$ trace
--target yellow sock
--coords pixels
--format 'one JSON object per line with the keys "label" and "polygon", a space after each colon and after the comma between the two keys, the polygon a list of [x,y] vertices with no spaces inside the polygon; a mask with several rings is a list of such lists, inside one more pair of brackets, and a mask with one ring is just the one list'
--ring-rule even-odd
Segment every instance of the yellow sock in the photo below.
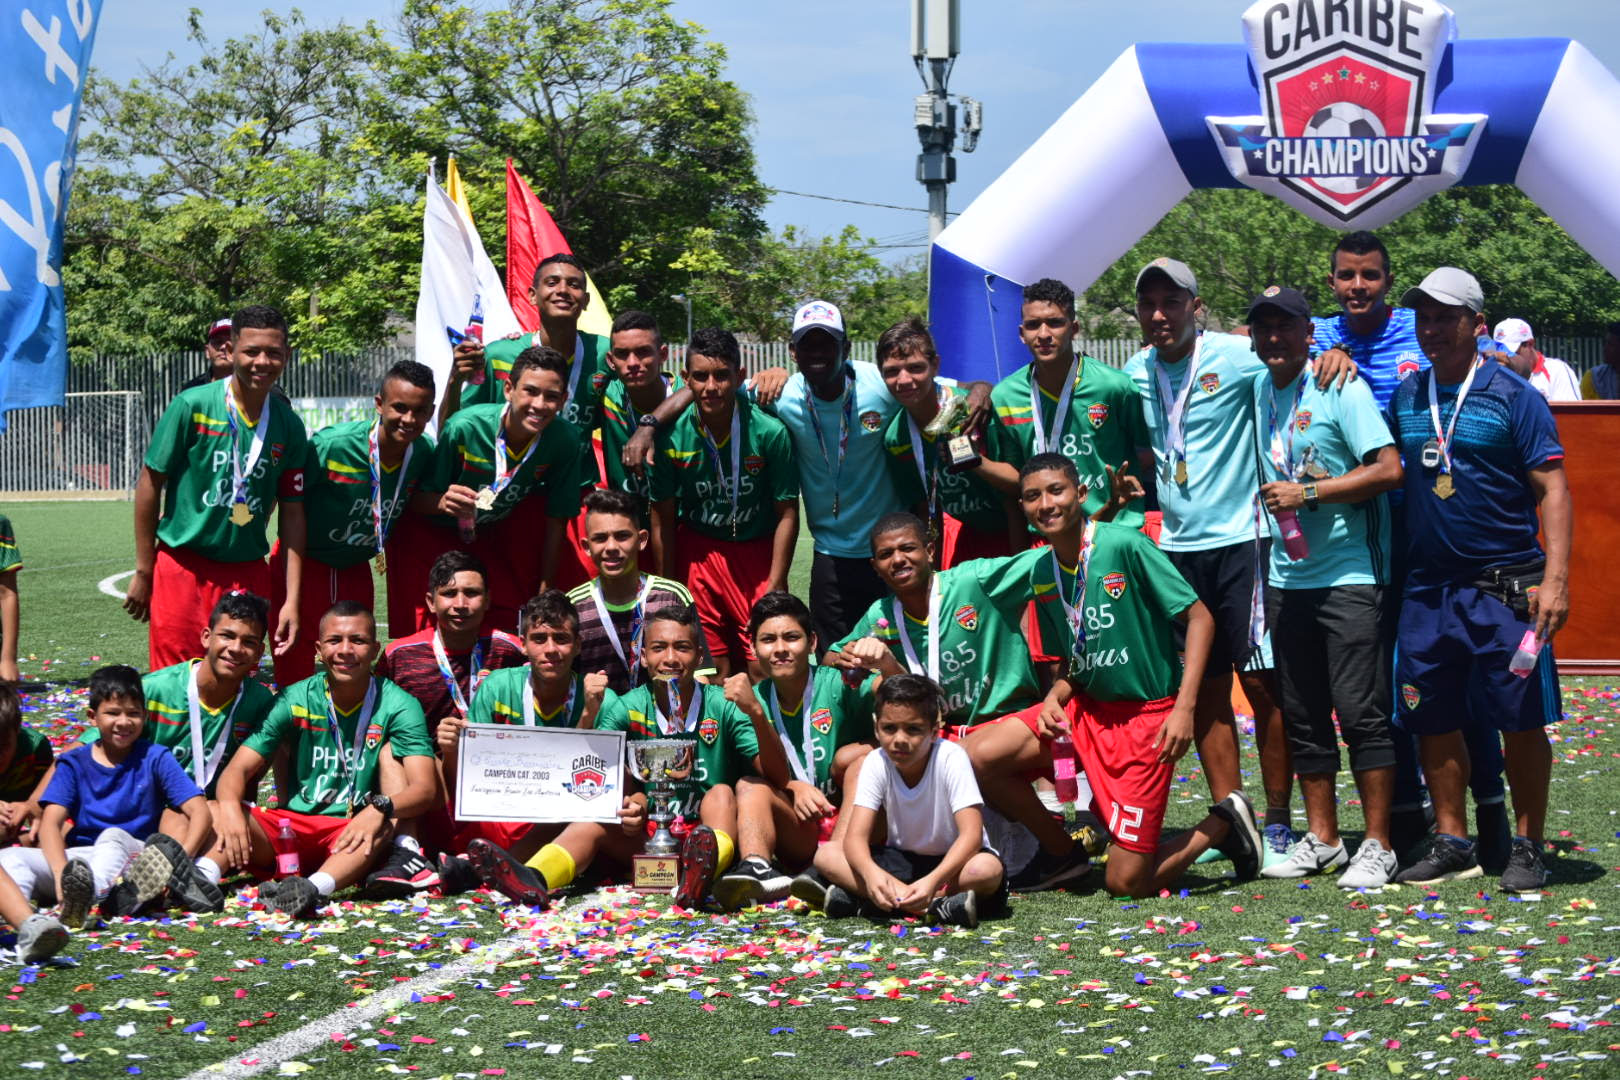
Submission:
{"label": "yellow sock", "polygon": [[552,890],[564,888],[574,880],[576,873],[576,862],[568,851],[555,843],[547,843],[525,865],[539,872],[544,879],[547,889]]}
{"label": "yellow sock", "polygon": [[735,854],[735,842],[725,831],[714,829],[717,842],[717,856],[715,874],[716,880],[726,870],[730,867]]}

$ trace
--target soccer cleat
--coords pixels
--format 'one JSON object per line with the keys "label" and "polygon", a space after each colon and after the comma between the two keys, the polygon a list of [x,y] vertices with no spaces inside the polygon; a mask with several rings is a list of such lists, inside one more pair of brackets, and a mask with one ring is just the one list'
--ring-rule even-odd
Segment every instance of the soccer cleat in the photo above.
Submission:
{"label": "soccer cleat", "polygon": [[788,894],[793,881],[764,858],[752,856],[739,861],[713,885],[716,900],[724,910],[729,911],[784,899]]}
{"label": "soccer cleat", "polygon": [[373,899],[405,899],[440,884],[440,876],[434,865],[421,853],[396,845],[382,868],[367,876],[364,890],[366,897]]}
{"label": "soccer cleat", "polygon": [[94,901],[95,888],[93,872],[88,862],[80,858],[72,858],[65,865],[61,879],[60,920],[66,927],[77,929],[84,926]]}
{"label": "soccer cleat", "polygon": [[273,902],[280,881],[272,879],[258,883],[257,896],[259,901],[268,907],[273,906]]}
{"label": "soccer cleat", "polygon": [[1301,838],[1287,824],[1271,824],[1263,827],[1262,871],[1267,867],[1281,864],[1289,860],[1292,850]]}
{"label": "soccer cleat", "polygon": [[1514,837],[1506,868],[1500,878],[1502,890],[1510,892],[1519,893],[1539,892],[1545,887],[1548,873],[1539,844],[1523,837]]}
{"label": "soccer cleat", "polygon": [[317,887],[307,878],[300,876],[291,876],[279,881],[270,903],[274,909],[295,919],[308,919],[314,915],[317,905],[321,898]]}
{"label": "soccer cleat", "polygon": [[815,909],[824,910],[827,905],[827,901],[830,890],[834,888],[819,871],[811,867],[793,879],[789,888],[789,894]]}
{"label": "soccer cleat", "polygon": [[1038,892],[1077,882],[1085,877],[1091,870],[1091,864],[1083,843],[1076,841],[1069,852],[1063,855],[1053,855],[1041,849],[1020,872],[1007,883],[1012,891],[1027,893]]}
{"label": "soccer cleat", "polygon": [[[147,840],[145,845],[125,870],[119,885],[131,884],[134,892],[128,898],[130,910],[115,912],[121,915],[134,915],[151,908],[178,875],[192,864],[189,856],[179,841],[165,834],[155,833]],[[114,892],[119,892],[119,886],[115,886],[113,891],[109,892],[107,900],[112,901]],[[107,913],[108,902],[103,903],[103,914]]]}
{"label": "soccer cleat", "polygon": [[514,902],[543,909],[549,906],[550,900],[544,880],[538,872],[520,862],[508,852],[485,838],[477,838],[469,843],[466,858],[477,877],[485,886],[501,893]]}
{"label": "soccer cleat", "polygon": [[1386,849],[1376,839],[1365,838],[1358,848],[1355,855],[1338,879],[1338,886],[1343,889],[1379,888],[1391,881],[1398,870],[1398,864],[1394,853]]}
{"label": "soccer cleat", "polygon": [[962,891],[949,896],[936,898],[931,901],[927,910],[927,920],[934,925],[949,925],[975,929],[978,925],[977,894],[971,891]]}
{"label": "soccer cleat", "polygon": [[27,918],[17,930],[17,956],[24,965],[41,963],[60,952],[69,940],[69,932],[58,919],[46,913],[37,912]]}
{"label": "soccer cleat", "polygon": [[679,877],[674,899],[676,904],[690,910],[697,910],[707,896],[713,881],[718,858],[718,845],[715,833],[709,826],[699,825],[689,832],[681,848]]}
{"label": "soccer cleat", "polygon": [[183,865],[177,867],[167,886],[171,903],[190,913],[199,914],[219,913],[224,910],[224,893],[220,886],[207,879],[193,861],[187,860]]}
{"label": "soccer cleat", "polygon": [[439,889],[443,896],[456,895],[477,889],[481,882],[467,857],[440,853],[438,859]]}
{"label": "soccer cleat", "polygon": [[1083,847],[1088,857],[1094,860],[1099,858],[1106,853],[1109,843],[1107,835],[1100,829],[1090,824],[1081,824],[1070,831],[1070,835]]}
{"label": "soccer cleat", "polygon": [[1418,862],[1399,873],[1395,879],[1398,883],[1422,886],[1430,886],[1447,881],[1481,876],[1483,872],[1478,863],[1473,843],[1458,845],[1449,835],[1436,833],[1431,840],[1427,852]]}
{"label": "soccer cleat", "polygon": [[1227,836],[1216,845],[1233,862],[1236,879],[1242,881],[1251,880],[1258,875],[1263,842],[1255,817],[1252,803],[1242,790],[1234,790],[1225,798],[1211,807],[1210,811],[1225,820],[1230,827]]}
{"label": "soccer cleat", "polygon": [[[1339,868],[1348,862],[1348,854],[1341,840],[1338,844],[1330,846],[1322,842],[1312,832],[1308,832],[1291,846],[1283,858],[1274,862],[1268,860],[1259,872],[1261,877],[1275,879],[1287,879],[1298,878]],[[1267,829],[1269,846],[1269,833],[1274,826]]]}

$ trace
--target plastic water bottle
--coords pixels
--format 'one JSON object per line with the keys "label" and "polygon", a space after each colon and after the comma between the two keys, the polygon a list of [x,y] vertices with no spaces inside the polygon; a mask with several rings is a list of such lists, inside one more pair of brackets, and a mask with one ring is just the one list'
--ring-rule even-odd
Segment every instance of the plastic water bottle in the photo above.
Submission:
{"label": "plastic water bottle", "polygon": [[1532,629],[1525,632],[1509,664],[1509,672],[1520,678],[1526,678],[1535,668],[1542,644],[1536,635],[1535,631]]}
{"label": "plastic water bottle", "polygon": [[[481,296],[475,295],[473,311],[470,317],[469,322],[463,332],[464,336],[467,340],[475,340],[481,347],[484,342],[484,322],[481,304]],[[477,386],[483,385],[486,380],[486,373],[485,366],[481,363],[467,380],[470,385]]]}
{"label": "plastic water bottle", "polygon": [[476,540],[476,514],[457,518],[460,539],[463,543],[470,544]]}
{"label": "plastic water bottle", "polygon": [[1290,559],[1297,561],[1305,559],[1309,553],[1308,541],[1302,529],[1296,512],[1289,510],[1281,510],[1274,515],[1281,531],[1284,547]]}
{"label": "plastic water bottle", "polygon": [[278,879],[300,875],[300,859],[298,854],[296,837],[287,819],[283,818],[278,832],[272,843],[272,847],[275,854],[276,874]]}
{"label": "plastic water bottle", "polygon": [[1077,802],[1079,794],[1077,776],[1077,753],[1071,737],[1066,731],[1054,737],[1052,745],[1052,752],[1055,795],[1060,803],[1069,804]]}

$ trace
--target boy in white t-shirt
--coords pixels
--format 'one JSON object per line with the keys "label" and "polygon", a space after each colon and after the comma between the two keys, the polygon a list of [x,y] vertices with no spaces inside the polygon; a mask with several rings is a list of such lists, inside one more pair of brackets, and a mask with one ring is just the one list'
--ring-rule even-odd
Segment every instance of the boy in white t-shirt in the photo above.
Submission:
{"label": "boy in white t-shirt", "polygon": [[[815,866],[829,883],[820,905],[831,918],[854,914],[861,901],[881,915],[917,915],[939,925],[976,926],[981,901],[1001,909],[1006,899],[1005,869],[999,856],[984,845],[983,803],[968,756],[960,746],[940,739],[943,698],[938,686],[925,677],[902,673],[882,681],[875,694],[875,730],[880,752],[868,756],[861,769],[843,845],[823,844],[816,855]],[[886,820],[886,836],[873,836],[880,811]]]}

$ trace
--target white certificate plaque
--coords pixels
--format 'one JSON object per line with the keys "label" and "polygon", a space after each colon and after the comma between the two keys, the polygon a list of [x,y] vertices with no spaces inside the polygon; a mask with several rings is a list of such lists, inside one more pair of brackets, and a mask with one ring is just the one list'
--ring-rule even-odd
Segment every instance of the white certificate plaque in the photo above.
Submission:
{"label": "white certificate plaque", "polygon": [[460,732],[454,813],[458,820],[549,823],[580,821],[616,823],[624,794],[624,732],[495,724],[468,724]]}

